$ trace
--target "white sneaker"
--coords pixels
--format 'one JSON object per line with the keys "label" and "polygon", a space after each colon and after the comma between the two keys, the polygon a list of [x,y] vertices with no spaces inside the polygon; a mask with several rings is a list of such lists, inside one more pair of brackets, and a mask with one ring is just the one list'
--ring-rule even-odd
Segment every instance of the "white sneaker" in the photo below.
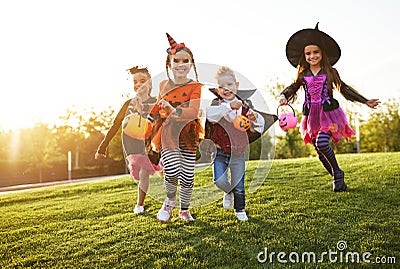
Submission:
{"label": "white sneaker", "polygon": [[248,218],[245,211],[243,210],[244,211],[235,212],[235,214],[238,220],[243,221],[247,221],[248,219]]}
{"label": "white sneaker", "polygon": [[136,214],[140,214],[144,212],[144,207],[139,205],[135,205],[134,212]]}
{"label": "white sneaker", "polygon": [[189,211],[190,210],[180,210],[179,215],[180,218],[185,221],[194,221],[194,219],[191,215]]}
{"label": "white sneaker", "polygon": [[228,193],[230,194],[224,193],[223,202],[223,208],[226,209],[231,209],[233,204],[234,196],[233,192]]}
{"label": "white sneaker", "polygon": [[172,212],[176,205],[176,200],[171,200],[167,197],[164,202],[162,207],[159,211],[157,215],[157,220],[163,223],[166,223],[170,221],[172,216]]}

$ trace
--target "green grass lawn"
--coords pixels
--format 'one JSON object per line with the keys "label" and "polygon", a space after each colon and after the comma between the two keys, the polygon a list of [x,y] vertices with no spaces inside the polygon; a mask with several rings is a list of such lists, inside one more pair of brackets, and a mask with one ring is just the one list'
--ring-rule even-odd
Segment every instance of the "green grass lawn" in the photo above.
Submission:
{"label": "green grass lawn", "polygon": [[[237,221],[232,210],[228,211],[222,209],[222,192],[218,193],[219,200],[202,206],[197,206],[190,210],[197,221],[186,223],[175,217],[170,224],[160,224],[155,217],[161,205],[158,198],[148,197],[145,204],[146,212],[141,215],[133,215],[133,207],[137,199],[136,186],[129,177],[55,186],[4,194],[0,194],[0,268],[7,268],[215,268],[347,268],[371,267],[400,268],[400,153],[363,154],[337,155],[338,161],[344,171],[349,188],[346,193],[333,193],[330,177],[316,158],[309,158],[273,161],[271,170],[263,184],[255,191],[247,195],[248,222]],[[212,184],[212,171],[208,169],[196,174],[196,186]],[[257,166],[257,162],[249,162],[247,169],[247,187]],[[360,263],[353,262],[351,257],[345,258],[349,252],[359,253]],[[364,253],[370,263],[361,262]],[[316,263],[312,259],[311,252],[316,253]],[[162,179],[154,178],[154,184]],[[346,248],[337,249],[345,244]],[[386,263],[377,264],[378,260]]]}

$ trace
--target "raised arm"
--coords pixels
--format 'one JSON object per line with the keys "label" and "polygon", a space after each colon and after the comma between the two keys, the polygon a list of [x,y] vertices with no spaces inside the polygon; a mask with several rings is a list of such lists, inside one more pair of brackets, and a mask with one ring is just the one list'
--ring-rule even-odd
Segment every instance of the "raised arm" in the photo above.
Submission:
{"label": "raised arm", "polygon": [[118,113],[114,120],[112,125],[108,131],[106,135],[100,144],[97,150],[95,155],[95,159],[98,159],[100,155],[101,156],[106,157],[107,149],[111,140],[116,134],[121,126],[130,102],[130,100],[129,100],[124,103],[124,104]]}
{"label": "raised arm", "polygon": [[378,104],[380,103],[379,99],[367,99],[352,87],[348,85],[340,79],[339,72],[335,69],[334,69],[341,83],[339,91],[347,100],[354,102],[358,102],[366,105],[371,108],[375,109]]}

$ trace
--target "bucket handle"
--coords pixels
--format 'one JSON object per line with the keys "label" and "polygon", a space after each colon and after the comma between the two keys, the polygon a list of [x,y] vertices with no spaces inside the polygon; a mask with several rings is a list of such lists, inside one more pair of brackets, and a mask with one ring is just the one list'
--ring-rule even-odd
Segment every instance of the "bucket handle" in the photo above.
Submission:
{"label": "bucket handle", "polygon": [[[296,117],[295,112],[293,108],[290,104],[285,104],[291,108],[294,114],[294,117],[295,115]],[[280,109],[278,108],[284,105],[279,105],[277,108],[277,115],[279,115],[278,110]]]}
{"label": "bucket handle", "polygon": [[[138,128],[139,127],[141,127],[141,121],[143,117],[142,114],[142,108],[141,106],[139,111],[137,111],[137,110],[132,113],[132,114],[136,113],[139,114]],[[131,109],[130,112],[132,111]]]}

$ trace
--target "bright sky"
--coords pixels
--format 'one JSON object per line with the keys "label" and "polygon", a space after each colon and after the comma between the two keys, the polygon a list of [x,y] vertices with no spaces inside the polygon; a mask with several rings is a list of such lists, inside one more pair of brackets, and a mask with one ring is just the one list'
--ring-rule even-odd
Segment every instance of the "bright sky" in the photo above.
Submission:
{"label": "bright sky", "polygon": [[[178,43],[183,42],[193,51],[196,62],[229,66],[243,75],[261,90],[271,81],[277,80],[285,85],[291,83],[296,71],[288,62],[285,55],[285,46],[289,37],[298,30],[305,28],[313,28],[318,20],[320,29],[335,38],[342,50],[342,57],[335,66],[345,82],[353,86],[368,98],[379,98],[383,101],[390,97],[399,97],[398,68],[400,61],[400,16],[400,2],[396,0],[366,1],[339,0],[335,1],[238,1],[234,0],[170,1],[156,0],[93,1],[73,0],[65,1],[43,0],[17,0],[0,2],[0,87],[1,91],[0,120],[0,129],[28,125],[40,120],[54,123],[59,116],[65,114],[66,107],[92,107],[103,109],[111,106],[118,110],[123,101],[122,94],[132,93],[130,77],[125,70],[134,65],[146,65],[155,76],[165,70],[166,49],[168,44],[165,32],[169,32]],[[267,104],[274,109],[277,103],[272,102]]]}

